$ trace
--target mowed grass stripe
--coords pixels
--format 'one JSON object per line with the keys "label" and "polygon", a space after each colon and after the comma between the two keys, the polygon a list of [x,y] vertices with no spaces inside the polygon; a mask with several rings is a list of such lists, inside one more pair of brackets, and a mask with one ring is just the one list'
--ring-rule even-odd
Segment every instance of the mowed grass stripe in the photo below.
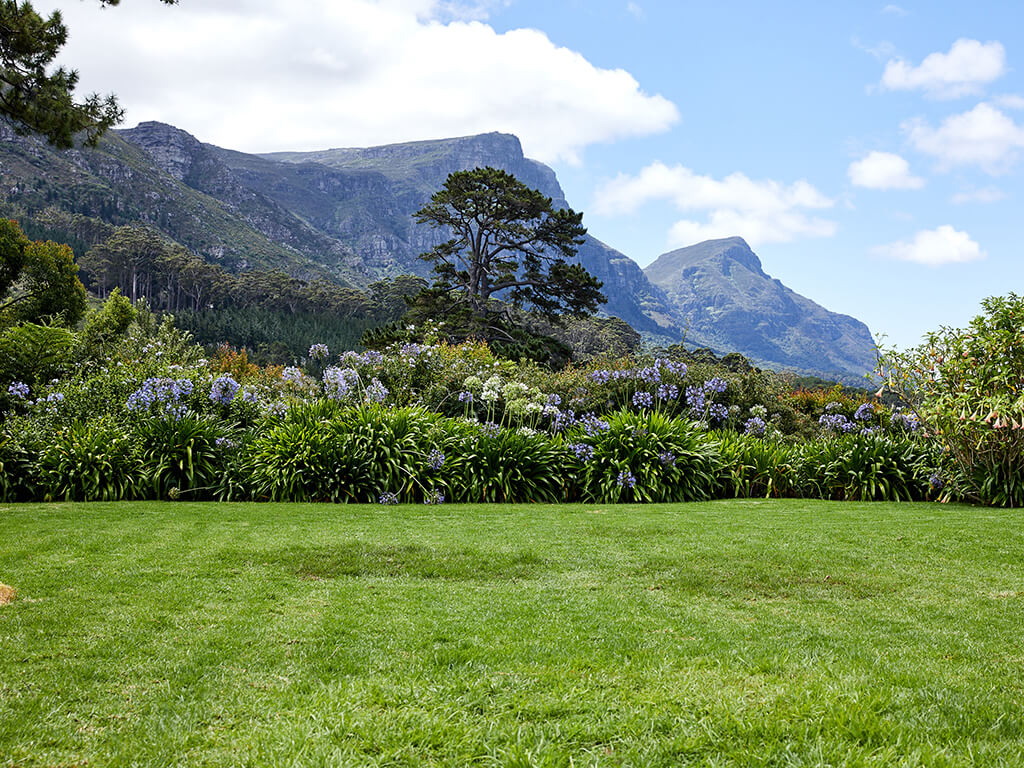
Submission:
{"label": "mowed grass stripe", "polygon": [[0,765],[723,765],[952,766],[1024,764],[1024,512],[941,505],[859,504],[785,500],[653,506],[471,506],[417,507],[145,503],[0,506],[0,581],[18,589],[16,600],[0,610]]}

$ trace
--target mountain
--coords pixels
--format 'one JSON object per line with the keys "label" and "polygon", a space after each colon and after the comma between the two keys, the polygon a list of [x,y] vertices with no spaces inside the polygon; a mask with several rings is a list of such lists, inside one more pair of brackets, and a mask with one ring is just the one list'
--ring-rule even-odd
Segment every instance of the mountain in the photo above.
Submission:
{"label": "mountain", "polygon": [[687,338],[721,351],[737,351],[751,358],[784,367],[844,378],[865,373],[874,366],[874,342],[867,326],[852,317],[831,312],[788,288],[765,273],[759,259],[742,237],[711,240],[663,254],[643,271],[649,280],[665,291],[672,303],[689,322]]}
{"label": "mountain", "polygon": [[[452,172],[488,165],[505,170],[550,197],[557,208],[569,206],[552,168],[525,157],[517,137],[500,133],[354,149],[248,154],[208,144],[173,126],[149,121],[129,130],[110,131],[97,147],[58,151],[35,138],[19,135],[0,122],[0,214],[30,220],[48,207],[101,219],[113,225],[144,222],[211,262],[232,270],[281,269],[303,278],[325,277],[362,289],[377,279],[410,273],[429,277],[429,265],[416,257],[447,237],[412,217]],[[739,240],[733,256],[716,260],[706,244],[664,255],[645,271],[623,254],[589,235],[577,254],[579,262],[602,282],[608,301],[602,311],[625,320],[651,342],[669,344],[685,339],[723,352],[739,351],[765,364],[827,374],[859,375],[870,368],[872,343],[866,328],[852,319],[831,314],[765,276],[755,255]]]}

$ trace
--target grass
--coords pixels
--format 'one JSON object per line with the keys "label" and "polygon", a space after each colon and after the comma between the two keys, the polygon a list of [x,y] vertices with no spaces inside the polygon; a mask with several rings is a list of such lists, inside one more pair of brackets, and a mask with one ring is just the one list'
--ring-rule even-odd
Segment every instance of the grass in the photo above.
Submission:
{"label": "grass", "polygon": [[1024,510],[989,510],[959,506],[754,501],[662,506],[531,506],[353,507],[312,505],[90,504],[0,506],[0,581],[17,590],[15,601],[0,608],[0,766],[48,765],[913,766],[1021,765],[1024,761]]}

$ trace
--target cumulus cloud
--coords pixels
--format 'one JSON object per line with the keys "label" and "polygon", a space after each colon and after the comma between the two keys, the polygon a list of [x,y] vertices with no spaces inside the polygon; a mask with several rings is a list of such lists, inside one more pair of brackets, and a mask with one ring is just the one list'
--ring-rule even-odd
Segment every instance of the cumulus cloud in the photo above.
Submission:
{"label": "cumulus cloud", "polygon": [[921,189],[924,185],[924,179],[911,174],[908,161],[896,154],[872,150],[866,157],[852,163],[847,170],[852,185],[873,189]]}
{"label": "cumulus cloud", "polygon": [[610,215],[631,213],[646,203],[661,200],[670,202],[679,212],[705,214],[699,219],[688,218],[675,222],[669,233],[669,246],[687,245],[702,240],[731,236],[741,236],[754,246],[772,242],[788,242],[800,237],[827,237],[835,234],[836,226],[834,222],[810,215],[808,211],[831,208],[835,203],[806,181],[800,180],[788,185],[772,180],[753,180],[741,173],[734,173],[721,179],[700,175],[681,165],[670,166],[657,162],[645,167],[637,176],[621,175],[597,189],[594,212]]}
{"label": "cumulus cloud", "polygon": [[954,98],[979,92],[983,86],[1002,76],[1006,72],[1005,50],[1002,44],[996,41],[984,43],[969,39],[960,39],[953,43],[948,53],[931,53],[916,67],[902,59],[893,59],[886,64],[881,83],[882,87],[891,90],[920,90],[935,98]]}
{"label": "cumulus cloud", "polygon": [[646,13],[643,7],[639,4],[631,0],[627,4],[627,11],[636,18],[643,21],[646,17]]}
{"label": "cumulus cloud", "polygon": [[[555,44],[541,30],[517,29],[502,33],[480,20],[502,0],[308,0],[298,14],[291,0],[206,0],[169,7],[153,2],[131,2],[103,10],[95,3],[59,3],[71,35],[62,59],[80,71],[82,91],[116,92],[127,109],[127,124],[152,119],[173,123],[210,142],[249,151],[359,146],[496,131],[516,133],[530,156],[547,161],[578,161],[583,150],[592,144],[665,131],[680,118],[676,106],[660,95],[647,93],[628,71],[597,67],[577,52]],[[58,6],[56,0],[41,0],[36,7],[46,12]]]}
{"label": "cumulus cloud", "polygon": [[882,13],[902,17],[909,15],[908,11],[902,7],[894,4],[890,4],[883,7]]}
{"label": "cumulus cloud", "polygon": [[946,264],[971,262],[985,258],[986,254],[974,240],[965,232],[955,230],[951,225],[942,225],[935,229],[919,231],[911,240],[900,241],[874,248],[875,252],[885,257],[912,262],[934,267]]}
{"label": "cumulus cloud", "polygon": [[937,159],[939,168],[945,170],[958,165],[976,165],[992,175],[1007,172],[1016,161],[1018,152],[1024,145],[1024,128],[1016,124],[1011,118],[991,104],[983,102],[967,112],[948,117],[936,128],[919,117],[903,123],[902,128],[914,148]]}

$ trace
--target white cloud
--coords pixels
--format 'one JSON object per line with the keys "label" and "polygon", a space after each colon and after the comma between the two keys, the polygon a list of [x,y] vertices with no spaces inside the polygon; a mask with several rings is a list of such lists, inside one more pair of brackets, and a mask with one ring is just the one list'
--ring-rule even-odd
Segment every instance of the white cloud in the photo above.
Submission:
{"label": "white cloud", "polygon": [[888,4],[882,9],[882,13],[903,17],[909,15],[908,11],[900,6],[892,4]]}
{"label": "white cloud", "polygon": [[995,187],[987,187],[979,189],[967,190],[953,195],[951,198],[951,202],[958,205],[973,203],[993,203],[1003,200],[1006,196],[1003,191]]}
{"label": "white cloud", "polygon": [[921,90],[934,98],[954,98],[979,92],[983,86],[993,81],[1005,73],[1006,69],[1004,46],[996,41],[985,43],[969,39],[960,39],[953,43],[948,53],[931,53],[916,67],[901,59],[893,59],[886,64],[881,83],[882,87],[891,90]]}
{"label": "white cloud", "polygon": [[829,237],[837,230],[834,222],[809,215],[807,211],[831,208],[835,203],[806,181],[801,180],[788,185],[772,180],[753,180],[741,173],[733,173],[721,180],[697,174],[682,166],[668,166],[658,161],[645,168],[636,176],[620,175],[597,190],[594,211],[608,215],[630,213],[646,203],[658,200],[670,201],[681,213],[705,213],[703,220],[683,219],[674,224],[669,233],[669,246],[687,245],[701,240],[740,235],[754,246],[771,242],[788,242],[800,237]]}
{"label": "white cloud", "polygon": [[940,169],[945,170],[958,165],[976,165],[992,175],[1007,172],[1016,160],[1018,152],[1024,145],[1024,129],[993,105],[984,102],[967,112],[947,117],[936,129],[920,117],[903,122],[902,129],[915,149],[936,158]]}
{"label": "white cloud", "polygon": [[925,185],[924,179],[911,174],[908,162],[898,154],[876,151],[872,151],[863,159],[851,163],[848,169],[848,175],[853,185],[873,189],[920,189]]}
{"label": "white cloud", "polygon": [[646,17],[646,13],[643,7],[636,2],[631,0],[627,4],[627,11],[636,18],[643,21]]}
{"label": "white cloud", "polygon": [[[665,131],[680,118],[676,106],[662,96],[647,94],[628,71],[597,67],[577,52],[554,44],[541,30],[517,29],[501,33],[479,20],[503,0],[308,0],[298,14],[292,0],[205,0],[168,7],[156,2],[132,2],[101,10],[96,2],[59,3],[71,35],[62,59],[81,72],[82,91],[116,92],[127,111],[127,126],[143,120],[163,120],[188,130],[205,141],[249,151],[359,146],[496,131],[516,133],[530,156],[547,161],[576,162],[587,145]],[[40,0],[38,10],[52,11],[58,0]]]}
{"label": "white cloud", "polygon": [[1024,109],[1024,97],[1014,94],[1004,94],[993,99],[994,103],[1003,108],[1017,110]]}
{"label": "white cloud", "polygon": [[918,231],[912,240],[900,241],[875,248],[874,251],[880,255],[899,260],[908,261],[934,267],[951,263],[963,263],[984,259],[986,255],[979,245],[965,232],[958,231],[949,225],[943,225],[933,230]]}

